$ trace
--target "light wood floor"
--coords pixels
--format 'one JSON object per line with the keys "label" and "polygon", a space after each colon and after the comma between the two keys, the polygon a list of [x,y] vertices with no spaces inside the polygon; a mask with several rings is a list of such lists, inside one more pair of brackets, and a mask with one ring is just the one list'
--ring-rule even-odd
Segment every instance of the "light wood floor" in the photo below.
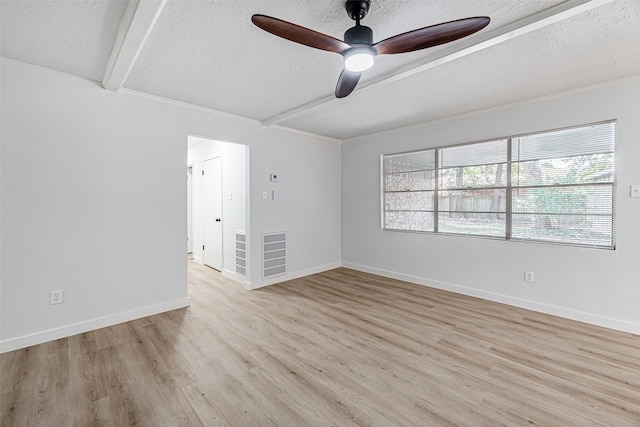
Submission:
{"label": "light wood floor", "polygon": [[1,426],[13,426],[327,426],[438,426],[442,425],[479,426],[640,426],[640,336],[600,328],[498,304],[344,269],[339,269],[251,292],[214,271],[190,262],[189,290],[193,306],[1,355]]}

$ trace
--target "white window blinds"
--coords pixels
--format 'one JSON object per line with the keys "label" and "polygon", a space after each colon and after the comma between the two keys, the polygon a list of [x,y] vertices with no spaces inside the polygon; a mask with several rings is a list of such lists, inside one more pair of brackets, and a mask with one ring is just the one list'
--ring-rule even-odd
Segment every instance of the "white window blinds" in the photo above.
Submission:
{"label": "white window blinds", "polygon": [[384,187],[384,199],[383,228],[395,230],[434,231],[434,203],[435,181],[435,149],[416,152],[384,156],[383,165]]}
{"label": "white window blinds", "polygon": [[469,144],[447,148],[438,149],[438,175],[439,179],[438,204],[438,231],[446,233],[492,236],[505,236],[505,228],[507,176],[507,139]]}
{"label": "white window blinds", "polygon": [[615,122],[608,122],[587,126],[512,138],[511,148],[512,170],[512,239],[521,239],[613,247],[614,167]]}

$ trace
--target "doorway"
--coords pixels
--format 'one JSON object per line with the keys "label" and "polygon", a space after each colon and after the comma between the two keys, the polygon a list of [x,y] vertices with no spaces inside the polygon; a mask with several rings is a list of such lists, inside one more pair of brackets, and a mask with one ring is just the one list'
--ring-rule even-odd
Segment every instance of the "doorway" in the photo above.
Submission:
{"label": "doorway", "polygon": [[194,262],[207,265],[240,282],[245,283],[250,273],[248,266],[248,258],[238,262],[237,250],[238,240],[242,241],[246,251],[249,246],[248,230],[249,202],[249,149],[246,145],[220,141],[200,137],[188,136],[187,173],[191,165],[191,249]]}

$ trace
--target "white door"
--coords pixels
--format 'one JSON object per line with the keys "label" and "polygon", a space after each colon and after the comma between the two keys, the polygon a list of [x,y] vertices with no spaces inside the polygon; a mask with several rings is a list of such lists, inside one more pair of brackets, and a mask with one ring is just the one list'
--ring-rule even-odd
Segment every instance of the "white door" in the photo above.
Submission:
{"label": "white door", "polygon": [[222,189],[221,166],[221,158],[217,157],[212,159],[204,161],[203,191],[204,219],[203,223],[204,229],[204,263],[209,266],[218,270],[222,270]]}
{"label": "white door", "polygon": [[192,232],[193,228],[192,223],[192,184],[193,180],[192,175],[192,166],[188,166],[187,171],[187,244],[187,253],[193,253],[193,237]]}

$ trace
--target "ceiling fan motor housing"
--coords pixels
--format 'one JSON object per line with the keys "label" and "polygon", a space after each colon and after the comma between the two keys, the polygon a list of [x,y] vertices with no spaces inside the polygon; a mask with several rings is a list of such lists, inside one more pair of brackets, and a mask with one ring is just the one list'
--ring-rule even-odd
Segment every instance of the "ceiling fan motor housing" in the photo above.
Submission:
{"label": "ceiling fan motor housing", "polygon": [[345,8],[349,17],[354,20],[358,21],[364,18],[368,12],[370,5],[370,0],[347,0],[345,4]]}
{"label": "ceiling fan motor housing", "polygon": [[373,44],[373,33],[372,29],[366,26],[357,25],[345,31],[344,37],[344,41],[349,44],[352,45],[362,44],[371,45]]}

